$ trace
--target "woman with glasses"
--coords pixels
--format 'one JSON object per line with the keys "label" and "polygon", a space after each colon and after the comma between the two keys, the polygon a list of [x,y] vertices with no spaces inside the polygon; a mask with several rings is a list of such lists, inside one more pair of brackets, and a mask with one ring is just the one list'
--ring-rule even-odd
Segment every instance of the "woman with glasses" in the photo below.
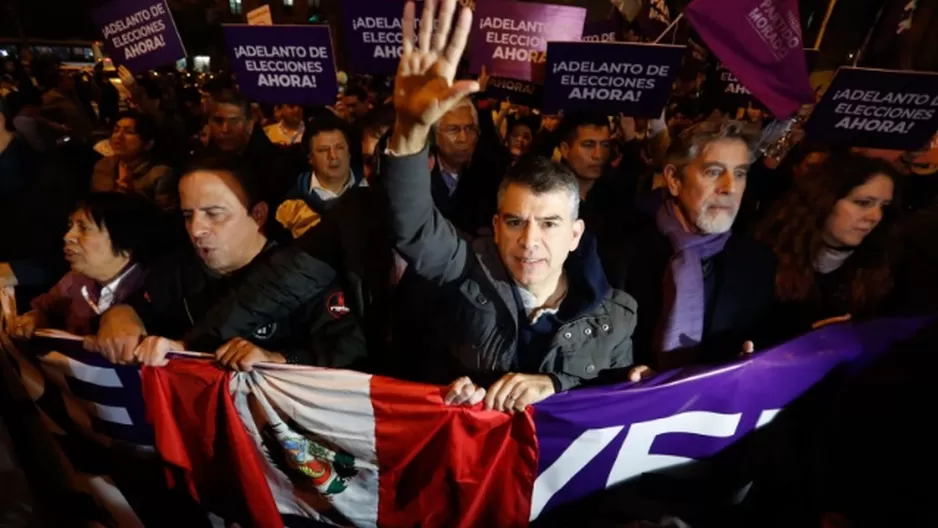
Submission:
{"label": "woman with glasses", "polygon": [[144,114],[134,111],[126,111],[118,115],[110,140],[110,144],[113,155],[102,159],[95,165],[91,187],[91,192],[107,192],[111,191],[140,194],[150,199],[162,209],[167,210],[173,209],[177,202],[174,176],[171,168],[165,165],[155,164],[152,154],[155,144],[156,127],[152,119]]}

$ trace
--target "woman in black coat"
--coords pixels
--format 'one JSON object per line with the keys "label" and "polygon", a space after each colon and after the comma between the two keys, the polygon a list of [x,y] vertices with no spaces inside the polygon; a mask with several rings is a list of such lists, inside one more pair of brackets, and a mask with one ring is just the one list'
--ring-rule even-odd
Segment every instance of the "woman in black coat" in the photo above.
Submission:
{"label": "woman in black coat", "polygon": [[855,154],[844,153],[832,156],[805,178],[799,181],[757,230],[757,237],[772,247],[777,257],[776,292],[781,303],[772,322],[780,338],[793,337],[826,320],[866,318],[877,313],[894,283],[887,246],[899,209],[894,201],[899,195],[900,173],[888,162]]}

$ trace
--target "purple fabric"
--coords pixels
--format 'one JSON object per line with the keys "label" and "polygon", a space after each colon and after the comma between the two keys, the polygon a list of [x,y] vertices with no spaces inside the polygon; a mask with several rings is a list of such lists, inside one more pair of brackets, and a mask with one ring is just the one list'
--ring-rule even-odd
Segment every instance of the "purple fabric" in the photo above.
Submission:
{"label": "purple fabric", "polygon": [[[691,367],[664,373],[643,382],[576,390],[555,395],[534,406],[534,418],[539,451],[537,476],[532,497],[532,519],[551,509],[646,474],[657,473],[715,455],[773,419],[775,415],[836,369],[848,374],[860,370],[930,322],[929,318],[905,319],[894,318],[825,327],[780,346],[716,368]],[[725,477],[716,466],[691,464],[702,471],[703,486],[709,486]]]}
{"label": "purple fabric", "polygon": [[663,283],[663,302],[655,339],[656,353],[667,352],[699,344],[702,338],[705,306],[705,292],[702,267],[702,261],[712,258],[723,250],[731,235],[731,231],[722,234],[704,235],[686,232],[675,215],[672,201],[665,198],[656,215],[656,221],[659,231],[669,239],[673,252]]}
{"label": "purple fabric", "polygon": [[753,95],[760,101],[779,119],[789,118],[804,104],[814,103],[814,97],[808,76],[797,0],[695,0],[683,12],[704,42]]}

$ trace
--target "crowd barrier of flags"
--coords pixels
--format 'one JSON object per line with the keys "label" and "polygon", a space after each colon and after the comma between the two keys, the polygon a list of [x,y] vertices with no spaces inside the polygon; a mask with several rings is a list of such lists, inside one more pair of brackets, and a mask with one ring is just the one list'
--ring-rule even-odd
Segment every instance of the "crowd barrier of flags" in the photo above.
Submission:
{"label": "crowd barrier of flags", "polygon": [[[648,473],[671,473],[722,452],[748,434],[768,424],[784,408],[836,369],[861,367],[925,324],[922,320],[892,319],[827,327],[775,348],[718,368],[692,368],[666,373],[640,383],[590,388],[557,395],[517,415],[442,405],[442,388],[349,371],[290,366],[273,366],[238,375],[217,369],[210,360],[174,359],[167,368],[113,366],[61,333],[41,333],[29,343],[15,342],[0,332],[5,376],[15,378],[37,408],[42,427],[30,432],[51,452],[42,455],[61,466],[66,483],[81,500],[69,501],[85,515],[107,526],[145,526],[148,515],[210,510],[219,517],[252,526],[299,526],[309,522],[345,526],[519,526],[585,496],[638,481]],[[682,471],[683,476],[709,486],[705,473]],[[134,478],[126,477],[127,460],[137,460]],[[145,501],[156,498],[162,502],[156,511]]]}

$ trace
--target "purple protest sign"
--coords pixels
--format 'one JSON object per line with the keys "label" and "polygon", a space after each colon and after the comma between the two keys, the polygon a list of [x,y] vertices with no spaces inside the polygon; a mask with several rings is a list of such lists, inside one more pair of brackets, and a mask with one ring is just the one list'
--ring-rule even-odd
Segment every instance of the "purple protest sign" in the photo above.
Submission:
{"label": "purple protest sign", "polygon": [[232,67],[242,92],[253,101],[273,104],[286,103],[305,105],[325,105],[335,103],[338,88],[330,32],[328,26],[267,26],[225,25],[224,31]]}
{"label": "purple protest sign", "polygon": [[569,43],[551,42],[548,46],[548,72],[545,84],[544,104],[543,111],[554,114],[560,110],[597,110],[608,114],[621,113],[635,117],[655,117],[659,116],[669,97],[673,80],[678,72],[685,48],[681,46],[623,43],[599,43],[583,42]]}
{"label": "purple protest sign", "polygon": [[353,7],[347,3],[342,10],[344,37],[350,69],[355,72],[378,75],[391,75],[397,71],[402,47],[402,15],[405,2],[401,0],[357,0]]}
{"label": "purple protest sign", "polygon": [[816,106],[805,127],[806,137],[830,143],[862,147],[911,151],[925,147],[938,128],[938,74],[924,72],[890,71],[859,68],[840,68],[821,101]]}
{"label": "purple protest sign", "polygon": [[[376,75],[392,75],[396,73],[402,49],[403,25],[402,17],[405,0],[357,0],[342,7],[342,15],[344,39],[350,69],[355,72]],[[416,4],[416,13],[418,20],[415,25],[415,35],[419,27],[419,20],[423,2],[418,0]],[[474,10],[475,2],[469,0],[460,0],[459,5]],[[458,8],[453,18],[459,15]]]}
{"label": "purple protest sign", "polygon": [[91,15],[94,22],[102,31],[106,51],[113,61],[126,67],[134,73],[139,73],[172,63],[187,56],[173,19],[165,0],[114,0],[93,11]]}
{"label": "purple protest sign", "polygon": [[523,81],[498,77],[491,77],[488,83],[486,95],[500,99],[506,99],[514,103],[534,108],[541,108],[543,93],[543,87],[539,85]]}
{"label": "purple protest sign", "polygon": [[530,516],[532,520],[553,507],[573,501],[639,476],[712,456],[730,446],[755,429],[767,424],[783,409],[838,367],[847,366],[854,371],[887,352],[893,344],[910,336],[927,324],[929,319],[883,319],[864,324],[827,327],[778,347],[726,366],[713,369],[693,368],[662,374],[650,380],[613,389],[606,387],[562,393],[536,405],[534,417],[539,449],[538,474],[533,490]]}
{"label": "purple protest sign", "polygon": [[589,42],[613,42],[618,41],[618,37],[621,26],[621,18],[617,13],[613,18],[597,22],[586,23],[583,30],[582,41]]}
{"label": "purple protest sign", "polygon": [[547,41],[580,41],[587,12],[584,8],[498,0],[487,0],[478,2],[471,37],[470,72],[478,75],[484,65],[489,75],[539,83],[543,82],[546,63]]}

